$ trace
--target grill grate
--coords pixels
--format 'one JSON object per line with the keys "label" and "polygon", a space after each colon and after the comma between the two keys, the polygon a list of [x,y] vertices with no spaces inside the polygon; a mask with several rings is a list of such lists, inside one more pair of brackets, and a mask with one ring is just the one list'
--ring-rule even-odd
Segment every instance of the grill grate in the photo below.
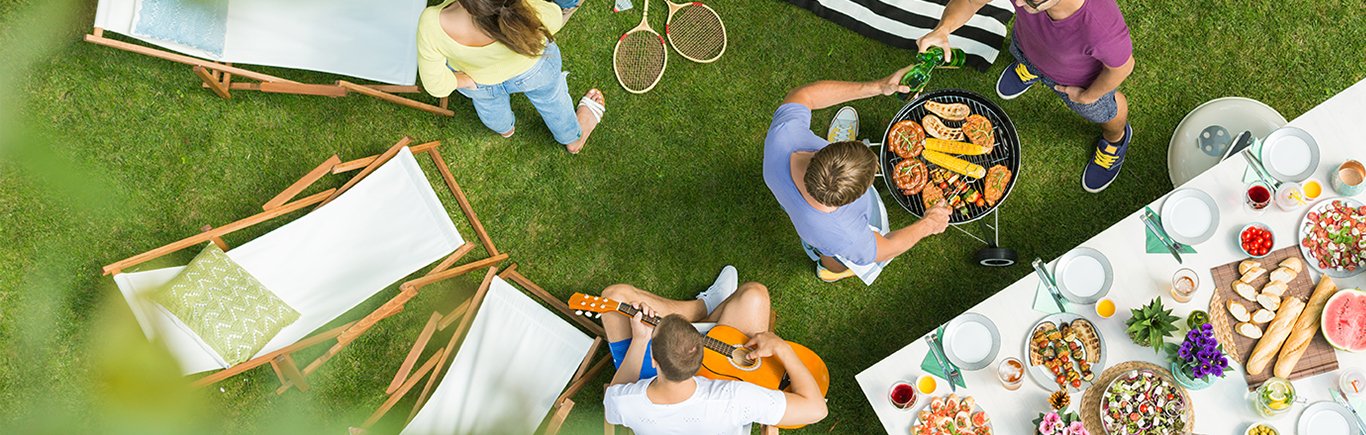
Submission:
{"label": "grill grate", "polygon": [[[1003,110],[979,94],[959,89],[944,89],[923,94],[918,98],[908,103],[892,118],[884,135],[881,160],[885,182],[892,197],[908,212],[918,217],[924,216],[924,206],[920,195],[905,195],[896,185],[891,175],[896,164],[903,160],[887,146],[892,125],[903,120],[911,119],[918,123],[930,112],[923,107],[925,102],[932,100],[943,103],[964,103],[972,109],[972,113],[983,115],[992,123],[996,142],[992,153],[979,156],[957,156],[988,169],[997,164],[1002,164],[1011,171],[1012,176],[1004,190],[1002,197],[996,204],[979,207],[973,204],[966,204],[963,210],[955,209],[950,218],[950,224],[970,223],[988,214],[1005,202],[1020,175],[1020,144],[1015,128]],[[982,179],[969,182],[969,187],[985,193]],[[961,121],[943,120],[949,127],[961,127]],[[938,166],[925,162],[930,169]]]}

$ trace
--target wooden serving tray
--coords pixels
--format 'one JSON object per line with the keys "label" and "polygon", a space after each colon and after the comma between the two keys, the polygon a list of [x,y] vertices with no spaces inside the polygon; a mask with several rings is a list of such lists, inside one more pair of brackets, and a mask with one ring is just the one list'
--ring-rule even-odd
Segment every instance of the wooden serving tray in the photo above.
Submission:
{"label": "wooden serving tray", "polygon": [[[1233,327],[1239,322],[1229,314],[1226,305],[1229,300],[1240,301],[1252,311],[1260,308],[1256,301],[1247,301],[1233,291],[1231,284],[1242,276],[1237,271],[1240,260],[1210,269],[1215,286],[1208,311],[1216,337],[1230,356],[1241,365],[1245,367],[1249,356],[1257,341],[1236,333]],[[1306,270],[1290,282],[1282,300],[1293,297],[1306,301],[1316,286],[1311,279],[1307,260],[1302,257],[1298,246],[1291,246],[1270,252],[1265,258],[1257,259],[1268,272],[1249,284],[1259,291],[1270,281],[1269,274],[1285,259],[1295,257],[1305,261]],[[1332,371],[1339,368],[1334,350],[1320,333],[1314,336],[1291,376],[1292,380]],[[1256,376],[1244,375],[1249,389],[1255,388],[1272,376],[1275,359],[1274,357],[1263,373]],[[1265,329],[1269,324],[1260,325]]]}

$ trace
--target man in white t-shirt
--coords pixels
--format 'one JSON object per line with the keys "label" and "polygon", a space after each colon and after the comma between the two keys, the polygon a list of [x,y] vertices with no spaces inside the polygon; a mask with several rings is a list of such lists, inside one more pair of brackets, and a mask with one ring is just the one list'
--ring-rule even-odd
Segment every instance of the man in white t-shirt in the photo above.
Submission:
{"label": "man in white t-shirt", "polygon": [[[771,425],[802,425],[818,422],[826,416],[827,408],[816,381],[786,342],[768,330],[770,326],[770,309],[767,288],[753,281],[736,287],[733,268],[728,266],[714,285],[695,300],[683,301],[669,300],[628,285],[620,284],[604,289],[603,296],[636,306],[641,311],[633,318],[615,315],[603,316],[603,323],[618,369],[604,396],[605,419],[609,424],[623,425],[642,435],[669,434],[729,435],[748,434],[752,423]],[[718,381],[695,376],[702,363],[702,335],[690,322],[711,321],[736,328],[752,338],[746,345],[755,357],[775,357],[787,368],[790,385],[787,392],[768,389],[741,381]],[[642,321],[645,316],[662,317],[655,328]]]}

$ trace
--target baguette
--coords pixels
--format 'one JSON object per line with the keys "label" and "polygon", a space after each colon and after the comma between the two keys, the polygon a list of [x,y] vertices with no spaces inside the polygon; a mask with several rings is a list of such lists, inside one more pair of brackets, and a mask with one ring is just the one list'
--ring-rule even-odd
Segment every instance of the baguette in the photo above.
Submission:
{"label": "baguette", "polygon": [[1276,297],[1282,297],[1288,289],[1287,282],[1277,281],[1271,281],[1261,289],[1261,294]]}
{"label": "baguette", "polygon": [[1232,290],[1241,297],[1251,302],[1255,302],[1258,295],[1256,289],[1246,282],[1239,280],[1235,280],[1231,285]]}
{"label": "baguette", "polygon": [[1239,280],[1245,283],[1251,283],[1258,278],[1265,274],[1267,270],[1261,267],[1255,267],[1246,271],[1248,272],[1243,273]]}
{"label": "baguette", "polygon": [[1261,268],[1261,263],[1257,261],[1253,260],[1243,260],[1238,266],[1238,272],[1240,275],[1246,273],[1250,270],[1254,268]]}
{"label": "baguette", "polygon": [[1295,274],[1302,273],[1304,268],[1303,263],[1298,257],[1290,257],[1280,263],[1279,262],[1279,266],[1288,268],[1294,270]]}
{"label": "baguette", "polygon": [[1329,297],[1337,291],[1337,287],[1330,277],[1323,275],[1311,296],[1305,308],[1296,321],[1290,334],[1280,352],[1273,370],[1274,375],[1288,379],[1299,360],[1305,352],[1311,340],[1319,331],[1321,313]]}
{"label": "baguette", "polygon": [[1287,298],[1261,338],[1251,352],[1246,365],[1246,370],[1249,375],[1256,376],[1263,373],[1290,333],[1293,325],[1305,306],[1304,302],[1297,298]]}
{"label": "baguette", "polygon": [[1298,274],[1295,270],[1289,267],[1281,266],[1270,272],[1270,278],[1271,282],[1277,282],[1288,283],[1294,279]]}

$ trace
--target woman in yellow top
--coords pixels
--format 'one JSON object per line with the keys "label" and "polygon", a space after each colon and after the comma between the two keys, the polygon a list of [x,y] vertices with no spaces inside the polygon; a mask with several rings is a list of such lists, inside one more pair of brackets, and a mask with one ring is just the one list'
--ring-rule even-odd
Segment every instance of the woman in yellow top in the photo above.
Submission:
{"label": "woman in yellow top", "polygon": [[564,24],[560,5],[542,0],[447,0],[422,12],[418,25],[418,69],[424,89],[433,96],[446,97],[454,90],[471,99],[480,119],[487,127],[505,137],[510,137],[514,132],[515,118],[510,106],[510,94],[524,93],[536,108],[558,142],[566,146],[569,153],[578,153],[605,112],[603,94],[597,89],[592,89],[580,100],[577,114],[571,103],[559,49],[552,37]]}

